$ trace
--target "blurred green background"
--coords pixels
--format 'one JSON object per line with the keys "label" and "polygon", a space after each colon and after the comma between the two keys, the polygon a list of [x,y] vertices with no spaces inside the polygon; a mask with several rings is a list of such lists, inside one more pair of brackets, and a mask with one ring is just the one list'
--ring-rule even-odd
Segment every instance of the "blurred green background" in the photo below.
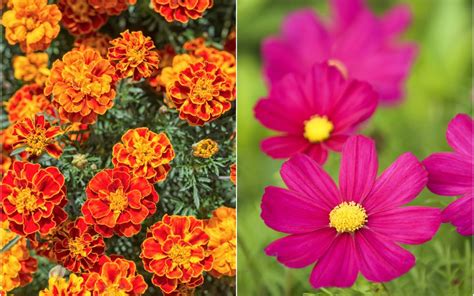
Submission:
{"label": "blurred green background", "polygon": [[[266,245],[282,235],[266,227],[260,219],[260,201],[265,185],[283,185],[278,173],[282,162],[270,159],[259,150],[260,140],[274,132],[264,129],[253,117],[253,107],[258,99],[268,94],[261,73],[260,43],[264,37],[278,32],[283,18],[290,11],[304,7],[313,7],[322,15],[328,15],[328,4],[326,0],[239,0],[238,11],[238,182],[238,294],[243,295],[342,295],[472,295],[472,238],[459,236],[451,225],[443,225],[433,240],[421,246],[405,246],[417,256],[417,264],[410,272],[399,278],[383,285],[370,283],[360,276],[352,289],[312,289],[308,282],[311,266],[304,269],[287,269],[276,262],[275,258],[264,255],[263,250]],[[411,7],[414,18],[410,28],[403,38],[417,42],[419,46],[419,54],[407,83],[407,96],[405,102],[397,107],[379,109],[373,119],[361,132],[376,139],[381,171],[404,152],[411,151],[421,160],[436,151],[449,150],[445,138],[447,122],[458,113],[471,113],[472,99],[471,78],[472,56],[472,30],[471,26],[472,2],[468,0],[434,0],[384,1],[368,1],[369,6],[380,15],[401,1],[408,3]],[[454,198],[439,197],[426,190],[414,203],[442,207],[450,203]],[[334,178],[338,176],[339,156],[331,155],[326,168]]]}

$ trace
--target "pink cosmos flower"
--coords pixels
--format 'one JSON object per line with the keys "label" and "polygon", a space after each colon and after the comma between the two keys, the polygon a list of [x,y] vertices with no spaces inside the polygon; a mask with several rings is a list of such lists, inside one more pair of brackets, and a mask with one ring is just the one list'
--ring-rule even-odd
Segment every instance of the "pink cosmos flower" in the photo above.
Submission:
{"label": "pink cosmos flower", "polygon": [[454,152],[445,152],[435,153],[426,158],[423,162],[429,174],[429,180],[427,186],[433,193],[446,196],[456,196],[461,195],[461,197],[449,205],[442,213],[443,222],[453,224],[461,235],[469,236],[474,234],[473,213],[473,196],[474,186],[473,173],[474,169],[473,152],[474,148],[473,143],[474,136],[473,129],[474,122],[470,116],[465,114],[459,114],[449,123],[446,135],[448,144],[453,148]]}
{"label": "pink cosmos flower", "polygon": [[297,74],[289,74],[273,86],[268,98],[259,100],[255,108],[255,116],[266,127],[283,133],[282,135],[271,137],[264,140],[261,145],[262,150],[273,158],[288,158],[301,152],[309,155],[321,164],[325,164],[328,154],[328,150],[340,151],[343,144],[359,125],[373,114],[377,105],[377,95],[369,84],[353,80],[346,80],[336,67],[325,64],[316,64],[304,77]]}
{"label": "pink cosmos flower", "polygon": [[378,162],[374,141],[362,136],[352,136],[346,143],[343,148],[339,180],[339,189],[331,178],[314,160],[303,154],[293,157],[282,166],[281,175],[288,189],[267,186],[261,205],[262,211],[261,216],[266,224],[273,229],[290,235],[272,242],[265,250],[267,255],[276,256],[278,261],[290,268],[300,268],[316,263],[310,277],[310,283],[316,288],[329,286],[346,287],[353,285],[360,271],[369,281],[386,282],[398,277],[409,271],[415,265],[415,257],[398,244],[420,244],[430,240],[437,231],[441,222],[440,209],[418,206],[401,207],[411,201],[422,191],[427,181],[427,174],[422,165],[411,153],[406,153],[401,156],[377,178]]}
{"label": "pink cosmos flower", "polygon": [[369,82],[380,95],[380,99],[385,103],[391,103],[398,102],[403,95],[403,85],[417,51],[416,46],[412,44],[396,42],[397,36],[407,28],[411,21],[410,9],[406,6],[398,6],[381,18],[374,15],[364,4],[364,0],[331,0],[331,6],[334,13],[331,22],[324,24],[312,9],[299,10],[289,15],[283,23],[281,36],[268,38],[263,42],[262,50],[264,65],[264,69],[268,82],[272,85],[289,73],[304,73],[315,63],[327,61],[338,68],[345,76]]}

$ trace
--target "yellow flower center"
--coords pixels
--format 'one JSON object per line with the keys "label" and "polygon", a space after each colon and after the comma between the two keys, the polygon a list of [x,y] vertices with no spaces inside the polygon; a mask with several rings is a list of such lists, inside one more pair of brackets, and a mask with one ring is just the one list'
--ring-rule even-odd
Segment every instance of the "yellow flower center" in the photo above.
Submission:
{"label": "yellow flower center", "polygon": [[72,239],[68,241],[69,249],[73,255],[74,254],[75,256],[86,257],[87,255],[87,254],[85,250],[85,246],[83,240],[80,238],[75,238],[77,239]]}
{"label": "yellow flower center", "polygon": [[340,60],[335,59],[331,59],[327,61],[330,66],[332,66],[336,67],[343,76],[343,77],[347,79],[348,77],[348,71],[346,67]]}
{"label": "yellow flower center", "polygon": [[125,296],[129,295],[126,291],[122,290],[118,285],[119,284],[113,284],[115,285],[108,286],[105,290],[101,295],[106,296]]}
{"label": "yellow flower center", "polygon": [[328,120],[326,116],[321,116],[315,115],[305,122],[304,133],[304,137],[312,143],[321,142],[329,138],[331,133],[334,128],[332,122]]}
{"label": "yellow flower center", "polygon": [[49,141],[47,137],[46,136],[46,131],[43,129],[37,129],[32,133],[26,136],[26,143],[28,147],[25,150],[30,153],[35,155],[38,156],[42,154],[45,148],[49,143]]}
{"label": "yellow flower center", "polygon": [[199,78],[196,82],[193,88],[191,95],[191,99],[206,99],[212,97],[212,81],[209,79],[203,78]]}
{"label": "yellow flower center", "polygon": [[116,214],[121,212],[127,207],[128,203],[128,199],[125,195],[122,188],[119,188],[118,190],[112,193],[110,193],[109,198],[108,196],[110,203],[110,209]]}
{"label": "yellow flower center", "polygon": [[145,52],[142,50],[140,50],[134,49],[133,48],[129,50],[128,55],[128,59],[130,63],[131,64],[135,66],[136,66],[141,63],[142,63],[145,58]]}
{"label": "yellow flower center", "polygon": [[21,214],[25,212],[25,211],[29,211],[30,212],[35,210],[40,207],[45,207],[43,206],[39,206],[37,203],[37,198],[33,193],[31,189],[27,188],[23,189],[21,189],[18,193],[15,199],[11,200],[11,202],[15,204],[17,209],[17,212]]}
{"label": "yellow flower center", "polygon": [[367,221],[367,215],[365,209],[359,204],[352,201],[350,202],[343,202],[334,208],[329,214],[330,226],[335,228],[338,233],[353,232],[363,227]]}
{"label": "yellow flower center", "polygon": [[132,153],[135,156],[136,160],[136,166],[138,167],[146,164],[152,160],[154,159],[156,154],[154,149],[151,147],[151,143],[142,138],[140,138],[135,142],[134,149]]}
{"label": "yellow flower center", "polygon": [[168,255],[172,260],[174,264],[179,265],[183,265],[189,263],[191,255],[191,251],[189,247],[178,245],[174,245],[168,253]]}

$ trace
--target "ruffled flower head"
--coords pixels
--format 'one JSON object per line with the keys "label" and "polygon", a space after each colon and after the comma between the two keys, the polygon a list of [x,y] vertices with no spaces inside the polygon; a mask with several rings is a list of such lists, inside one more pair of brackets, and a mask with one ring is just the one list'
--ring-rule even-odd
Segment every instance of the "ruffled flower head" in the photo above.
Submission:
{"label": "ruffled flower head", "polygon": [[2,25],[6,28],[5,37],[10,45],[19,44],[22,51],[28,53],[35,51],[42,51],[46,50],[59,33],[60,29],[59,22],[61,19],[61,13],[56,4],[48,5],[48,0],[12,0],[12,9],[5,12],[2,18]]}
{"label": "ruffled flower head", "polygon": [[93,225],[95,230],[105,237],[110,237],[115,233],[121,236],[130,237],[138,233],[141,229],[141,225],[146,218],[154,214],[156,210],[156,204],[159,200],[159,197],[153,186],[144,177],[140,177],[134,174],[126,167],[119,167],[112,169],[106,169],[100,172],[91,179],[86,189],[87,198],[82,208],[86,223]]}
{"label": "ruffled flower head", "polygon": [[340,151],[344,142],[362,122],[370,118],[376,109],[378,99],[377,95],[369,84],[353,80],[346,80],[336,67],[323,64],[316,64],[304,77],[297,74],[290,74],[273,86],[268,97],[259,101],[254,109],[256,118],[266,127],[280,132],[282,134],[265,139],[261,144],[262,149],[265,153],[274,158],[288,158],[301,152],[309,155],[321,164],[325,163],[329,150]]}
{"label": "ruffled flower head", "polygon": [[51,167],[43,168],[38,164],[16,161],[3,178],[0,184],[0,190],[2,193],[0,197],[0,221],[9,221],[9,226],[10,230],[23,236],[34,238],[35,232],[45,236],[54,228],[67,219],[67,215],[63,208],[67,204],[65,182],[64,177],[56,167]]}
{"label": "ruffled flower head", "polygon": [[115,69],[105,58],[101,57],[98,51],[91,49],[87,49],[83,51],[77,50],[73,50],[65,54],[62,59],[54,62],[51,72],[51,75],[47,81],[44,91],[46,95],[53,95],[53,104],[58,111],[61,119],[65,121],[78,122],[89,124],[94,123],[97,119],[97,115],[102,115],[113,106],[116,93],[115,90]]}
{"label": "ruffled flower head", "polygon": [[378,162],[374,142],[362,136],[353,136],[344,144],[338,186],[316,161],[304,154],[293,157],[282,166],[281,175],[288,189],[273,187],[266,187],[261,206],[262,210],[261,217],[270,228],[288,235],[273,242],[265,250],[267,255],[276,257],[279,262],[290,268],[301,268],[315,264],[310,276],[310,283],[316,288],[332,286],[339,287],[349,287],[353,285],[360,271],[367,280],[375,282],[387,282],[403,275],[415,265],[415,257],[399,244],[421,244],[432,239],[440,226],[441,220],[440,209],[421,206],[404,206],[415,198],[424,188],[428,180],[427,174],[422,165],[410,152],[402,155],[377,178]]}
{"label": "ruffled flower head", "polygon": [[193,150],[193,155],[196,157],[205,158],[209,158],[216,154],[219,150],[219,147],[217,142],[216,142],[211,139],[203,139],[197,143],[192,146]]}
{"label": "ruffled flower head", "polygon": [[43,85],[50,74],[50,70],[48,68],[48,62],[49,58],[47,53],[31,53],[25,56],[15,56],[13,59],[14,77],[25,82],[33,82],[40,86]]}
{"label": "ruffled flower head", "polygon": [[470,236],[474,234],[473,210],[474,196],[474,180],[473,176],[474,168],[474,159],[473,155],[474,147],[474,122],[470,116],[466,114],[459,114],[452,119],[448,126],[446,136],[448,144],[455,151],[451,152],[443,152],[435,153],[426,158],[423,162],[429,174],[429,180],[427,186],[433,193],[445,196],[460,196],[460,198],[450,204],[442,213],[443,222],[453,224],[461,235]]}
{"label": "ruffled flower head", "polygon": [[145,37],[141,31],[128,32],[130,31],[121,32],[121,37],[115,39],[110,42],[111,45],[108,50],[108,58],[117,71],[117,76],[121,78],[132,77],[136,81],[141,80],[139,79],[150,77],[153,72],[158,68],[159,60],[159,56],[158,52],[155,48],[153,41],[150,37]]}
{"label": "ruffled flower head", "polygon": [[153,8],[156,12],[160,14],[169,22],[177,21],[183,23],[187,23],[191,19],[195,20],[199,18],[203,15],[206,10],[212,8],[215,0],[183,0],[179,1],[169,0],[151,0],[151,4]]}
{"label": "ruffled flower head", "polygon": [[75,274],[70,274],[68,279],[62,278],[64,277],[51,276],[48,281],[48,288],[43,289],[39,292],[39,296],[91,296],[90,292],[86,290],[83,277],[78,276]]}
{"label": "ruffled flower head", "polygon": [[32,84],[28,85],[24,85],[17,91],[14,94],[5,104],[5,109],[8,114],[8,120],[12,123],[26,118],[30,118],[39,113],[45,113],[49,115],[54,116],[55,112],[54,108],[51,103],[46,97],[43,93],[43,88],[36,84]]}
{"label": "ruffled flower head", "polygon": [[171,169],[170,163],[176,156],[170,141],[165,133],[161,133],[157,134],[144,127],[129,130],[122,136],[121,143],[114,144],[113,151],[113,156],[112,161],[115,167],[119,167],[124,166],[129,168],[134,175],[145,178],[153,183],[159,182],[164,180]]}
{"label": "ruffled flower head", "polygon": [[96,32],[91,34],[83,36],[78,36],[74,43],[74,47],[82,51],[89,49],[94,49],[98,51],[103,58],[107,58],[107,54],[110,44],[109,44],[112,39],[109,35],[103,34],[99,32]]}
{"label": "ruffled flower head", "polygon": [[100,13],[105,13],[108,15],[119,15],[119,14],[127,9],[129,5],[134,5],[136,2],[136,0],[88,0],[88,3],[96,10]]}
{"label": "ruffled flower head", "polygon": [[364,4],[364,0],[353,0],[349,2],[344,0],[331,0],[331,4],[334,14],[330,23],[324,24],[312,9],[300,10],[289,15],[283,23],[281,36],[268,38],[263,42],[262,51],[264,66],[264,71],[268,81],[272,86],[289,73],[305,74],[314,64],[327,62],[335,67],[346,77],[370,82],[384,103],[393,103],[399,101],[403,95],[403,88],[404,82],[416,54],[416,45],[397,42],[398,37],[408,26],[411,20],[410,9],[405,6],[399,6],[395,8],[382,18],[375,16]]}
{"label": "ruffled flower head", "polygon": [[62,22],[63,26],[73,35],[84,35],[89,34],[98,30],[107,22],[108,18],[107,14],[98,11],[88,3],[88,0],[59,0],[58,5],[63,15]]}
{"label": "ruffled flower head", "polygon": [[209,241],[209,236],[205,233],[203,221],[190,216],[171,216],[165,215],[162,220],[151,226],[143,243],[141,257],[143,261],[145,269],[153,274],[152,283],[160,288],[164,294],[174,292],[178,289],[178,285],[184,285],[189,289],[195,288],[203,283],[203,272],[211,270],[212,267],[213,257],[207,253],[207,245]]}

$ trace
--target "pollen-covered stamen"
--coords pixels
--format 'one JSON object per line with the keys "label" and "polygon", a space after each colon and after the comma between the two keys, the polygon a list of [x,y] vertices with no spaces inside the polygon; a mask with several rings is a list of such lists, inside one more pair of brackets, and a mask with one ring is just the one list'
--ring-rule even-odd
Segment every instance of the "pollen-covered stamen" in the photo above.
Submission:
{"label": "pollen-covered stamen", "polygon": [[32,133],[30,134],[26,137],[26,142],[27,146],[25,150],[28,152],[37,156],[41,155],[50,142],[50,141],[46,136],[46,132],[44,129],[38,128]]}
{"label": "pollen-covered stamen", "polygon": [[353,232],[361,228],[366,224],[368,216],[365,209],[359,204],[352,201],[350,202],[343,202],[334,208],[329,214],[330,226],[335,228],[338,233]]}
{"label": "pollen-covered stamen", "polygon": [[85,248],[85,244],[82,238],[75,238],[77,239],[72,239],[68,241],[69,250],[73,255],[83,257],[87,256],[87,254]]}
{"label": "pollen-covered stamen", "polygon": [[346,67],[340,60],[336,59],[331,59],[327,61],[330,66],[332,66],[336,67],[343,76],[343,77],[347,79],[348,77],[348,71]]}
{"label": "pollen-covered stamen", "polygon": [[334,126],[330,120],[329,122],[328,117],[324,116],[314,115],[309,120],[305,121],[304,132],[304,136],[309,142],[314,143],[321,142],[329,138],[332,131],[334,130]]}
{"label": "pollen-covered stamen", "polygon": [[109,195],[110,205],[110,209],[116,214],[120,213],[126,208],[128,204],[128,200],[124,193],[123,189],[119,188],[114,192]]}
{"label": "pollen-covered stamen", "polygon": [[185,264],[189,262],[191,258],[191,249],[188,247],[177,244],[178,245],[174,245],[168,253],[168,256],[172,259],[173,263],[177,265],[181,265]]}
{"label": "pollen-covered stamen", "polygon": [[16,196],[16,199],[12,194],[10,201],[14,204],[16,205],[17,211],[17,212],[21,214],[25,212],[26,211],[30,212],[34,211],[39,208],[44,208],[44,206],[42,206],[38,205],[38,200],[36,196],[32,190],[28,188],[25,188],[20,190]]}
{"label": "pollen-covered stamen", "polygon": [[202,100],[207,100],[211,99],[213,94],[213,90],[212,81],[209,79],[205,77],[201,78],[199,78],[194,86],[190,95],[191,100],[194,102],[198,103]]}

